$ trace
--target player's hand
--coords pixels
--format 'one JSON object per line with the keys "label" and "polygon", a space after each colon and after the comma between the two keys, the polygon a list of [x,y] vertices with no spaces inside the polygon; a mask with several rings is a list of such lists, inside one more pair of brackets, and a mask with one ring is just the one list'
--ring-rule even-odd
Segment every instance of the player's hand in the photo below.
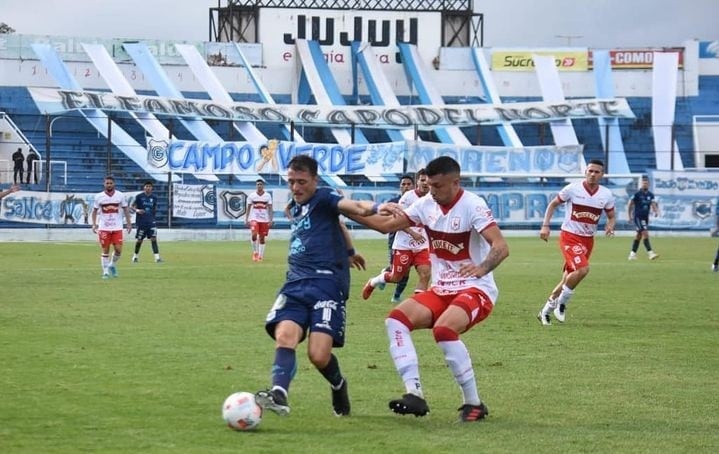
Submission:
{"label": "player's hand", "polygon": [[605,231],[605,233],[608,238],[612,238],[615,236],[615,232],[613,228],[606,228]]}
{"label": "player's hand", "polygon": [[460,266],[459,272],[462,277],[480,277],[484,275],[481,270],[479,265],[476,265],[472,263],[465,263]]}
{"label": "player's hand", "polygon": [[546,242],[550,236],[550,227],[545,225],[540,228],[540,239],[541,239]]}
{"label": "player's hand", "polygon": [[396,203],[390,202],[386,202],[379,205],[378,210],[378,214],[388,216],[394,216],[396,217],[404,214],[404,211],[400,205]]}
{"label": "player's hand", "polygon": [[349,257],[350,267],[353,267],[360,270],[365,270],[366,268],[366,263],[365,259],[362,255],[358,254]]}
{"label": "player's hand", "polygon": [[96,225],[98,224],[93,224],[91,228],[91,229],[93,233],[97,233],[98,226]]}
{"label": "player's hand", "polygon": [[130,223],[128,223],[126,229],[127,233],[129,234],[132,230],[132,224]]}

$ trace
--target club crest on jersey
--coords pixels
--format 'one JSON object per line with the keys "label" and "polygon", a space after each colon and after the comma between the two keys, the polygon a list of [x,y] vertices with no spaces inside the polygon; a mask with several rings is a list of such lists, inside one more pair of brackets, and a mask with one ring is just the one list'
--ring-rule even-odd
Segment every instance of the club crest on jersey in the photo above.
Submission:
{"label": "club crest on jersey", "polygon": [[461,221],[460,217],[453,217],[451,220],[451,226],[452,230],[459,230]]}
{"label": "club crest on jersey", "polygon": [[432,245],[433,249],[440,249],[445,250],[455,255],[459,254],[463,250],[465,249],[464,242],[456,245],[446,240],[437,239],[432,241]]}

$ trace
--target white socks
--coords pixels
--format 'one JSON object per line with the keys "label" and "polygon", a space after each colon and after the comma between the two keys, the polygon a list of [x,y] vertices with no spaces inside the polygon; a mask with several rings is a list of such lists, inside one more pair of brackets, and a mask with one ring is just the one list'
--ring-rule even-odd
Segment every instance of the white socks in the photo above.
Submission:
{"label": "white socks", "polygon": [[406,325],[395,319],[391,318],[386,318],[385,323],[387,332],[390,342],[389,351],[396,368],[404,383],[407,392],[423,398],[423,394],[419,374],[418,358],[411,337],[410,332]]}

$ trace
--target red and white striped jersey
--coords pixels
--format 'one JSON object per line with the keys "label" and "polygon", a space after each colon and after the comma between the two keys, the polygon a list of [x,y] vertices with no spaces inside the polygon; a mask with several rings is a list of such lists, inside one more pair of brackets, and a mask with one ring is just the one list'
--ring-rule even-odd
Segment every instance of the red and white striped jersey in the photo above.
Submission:
{"label": "red and white striped jersey", "polygon": [[609,189],[600,185],[593,191],[588,188],[585,181],[581,181],[568,184],[560,190],[557,196],[557,200],[562,203],[566,203],[564,220],[560,229],[580,236],[591,237],[595,235],[602,211],[609,212],[613,211],[615,206],[615,197]]}
{"label": "red and white striped jersey", "polygon": [[124,208],[128,206],[126,198],[124,194],[117,190],[115,190],[110,194],[104,191],[97,194],[94,199],[93,207],[98,210],[98,230],[109,231],[117,231],[123,229]]}
{"label": "red and white striped jersey", "polygon": [[247,203],[250,208],[249,221],[266,222],[270,222],[269,210],[272,205],[272,197],[269,192],[265,192],[260,196],[255,190],[247,197]]}
{"label": "red and white striped jersey", "polygon": [[490,244],[479,234],[485,229],[496,224],[491,211],[484,200],[476,195],[460,189],[459,194],[449,206],[439,206],[431,196],[423,197],[406,209],[405,213],[414,225],[423,225],[428,235],[430,248],[430,256],[432,268],[432,289],[438,294],[453,294],[465,289],[474,288],[480,289],[495,303],[498,296],[498,290],[491,272],[481,277],[462,277],[459,272],[460,266],[465,263],[479,264],[484,261],[490,249]]}
{"label": "red and white striped jersey", "polygon": [[[419,243],[413,239],[411,235],[402,231],[398,231],[395,236],[392,246],[392,249],[405,250],[420,251],[429,247],[425,230],[421,227],[409,227],[414,231],[421,234],[425,240],[423,243]],[[401,197],[398,203],[404,210],[421,198],[420,194],[415,190],[405,192]]]}

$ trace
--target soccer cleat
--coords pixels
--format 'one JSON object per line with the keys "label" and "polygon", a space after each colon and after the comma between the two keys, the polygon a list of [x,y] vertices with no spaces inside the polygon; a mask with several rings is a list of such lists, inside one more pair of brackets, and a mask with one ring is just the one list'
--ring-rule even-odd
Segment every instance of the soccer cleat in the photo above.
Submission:
{"label": "soccer cleat", "polygon": [[260,255],[257,256],[257,261],[263,261],[264,257]]}
{"label": "soccer cleat", "polygon": [[259,258],[259,254],[257,252],[253,252],[252,256],[252,260],[256,262]]}
{"label": "soccer cleat", "polygon": [[540,310],[537,316],[537,318],[543,326],[549,326],[551,325],[551,321],[550,314],[546,313],[542,310]]}
{"label": "soccer cleat", "polygon": [[483,419],[489,415],[488,409],[484,403],[477,405],[464,404],[457,410],[461,412],[459,413],[460,421],[465,422],[479,421]]}
{"label": "soccer cleat", "polygon": [[350,415],[350,402],[348,394],[348,389],[347,380],[343,378],[342,384],[338,390],[332,389],[332,404],[335,416],[346,416]]}
{"label": "soccer cleat", "polygon": [[156,260],[155,258],[155,263],[162,263],[165,261],[161,258],[157,258]]}
{"label": "soccer cleat", "polygon": [[393,296],[391,300],[392,305],[393,304],[396,304],[401,302],[401,298],[399,297]]}
{"label": "soccer cleat", "polygon": [[653,251],[648,251],[648,257],[650,260],[654,260],[658,258],[659,256],[659,254],[658,254]]}
{"label": "soccer cleat", "polygon": [[265,410],[269,410],[281,416],[287,416],[290,412],[290,408],[288,405],[286,393],[279,389],[274,389],[270,390],[260,391],[255,394],[256,403]]}
{"label": "soccer cleat", "polygon": [[561,323],[565,322],[566,310],[566,305],[564,304],[558,304],[555,308],[553,312],[554,315],[557,320]]}
{"label": "soccer cleat", "polygon": [[110,277],[109,273],[105,272],[102,274],[102,278],[103,280],[110,279]]}
{"label": "soccer cleat", "polygon": [[108,270],[111,276],[111,277],[115,278],[118,277],[118,273],[117,269],[115,265],[112,265],[108,267]]}
{"label": "soccer cleat", "polygon": [[389,408],[396,413],[404,415],[407,414],[411,414],[417,417],[426,415],[430,410],[425,400],[419,396],[409,393],[403,395],[401,399],[391,400],[389,403]]}
{"label": "soccer cleat", "polygon": [[138,257],[132,257],[132,263],[137,263],[139,262]]}
{"label": "soccer cleat", "polygon": [[372,286],[371,279],[367,281],[362,290],[362,298],[365,300],[369,299],[369,298],[374,290],[374,286]]}
{"label": "soccer cleat", "polygon": [[719,272],[719,265],[715,264],[712,264],[712,271],[715,272]]}
{"label": "soccer cleat", "polygon": [[636,252],[632,251],[632,253],[631,251],[628,257],[628,260],[633,261],[633,260],[637,260],[637,257]]}

